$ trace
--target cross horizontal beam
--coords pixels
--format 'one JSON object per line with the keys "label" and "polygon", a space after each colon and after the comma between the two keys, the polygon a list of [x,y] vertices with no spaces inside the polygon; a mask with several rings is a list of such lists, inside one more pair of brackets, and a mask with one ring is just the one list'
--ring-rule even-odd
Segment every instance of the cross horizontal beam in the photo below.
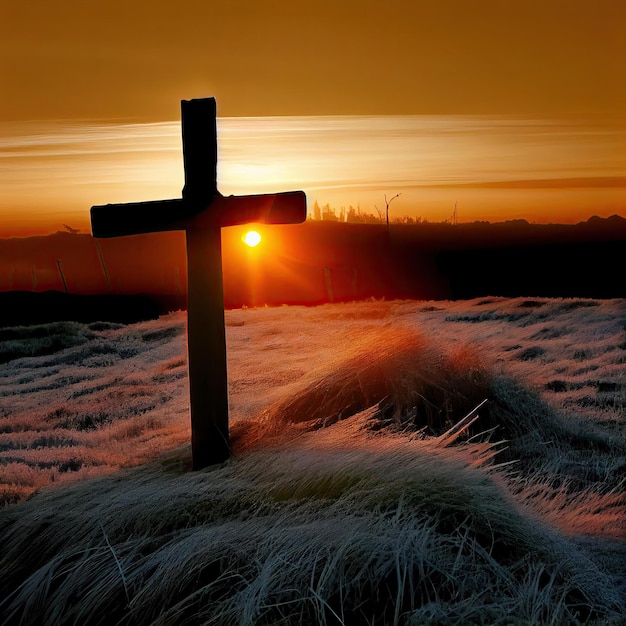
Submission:
{"label": "cross horizontal beam", "polygon": [[188,200],[182,198],[177,199],[118,204],[96,205],[91,208],[91,220],[93,236],[99,238],[108,238],[174,230],[203,229],[248,223],[283,224],[295,224],[303,222],[306,218],[306,196],[303,190],[277,193],[242,196],[227,196],[215,195],[208,205],[195,206]]}

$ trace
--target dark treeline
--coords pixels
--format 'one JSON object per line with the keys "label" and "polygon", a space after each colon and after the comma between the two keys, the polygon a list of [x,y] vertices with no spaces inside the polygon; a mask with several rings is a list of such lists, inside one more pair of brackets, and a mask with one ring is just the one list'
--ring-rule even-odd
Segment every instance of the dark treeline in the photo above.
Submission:
{"label": "dark treeline", "polygon": [[[262,227],[263,243],[251,250],[241,243],[242,227],[223,229],[223,268],[226,307],[296,304],[306,305],[373,298],[462,299],[485,296],[522,296],[607,298],[626,297],[626,283],[622,277],[626,246],[626,219],[615,216],[606,219],[594,218],[576,225],[534,225],[523,221],[462,224],[438,223],[398,224],[372,223],[364,224],[312,219],[302,225]],[[108,296],[106,307],[100,303],[101,314],[115,317],[114,308],[130,306],[120,296],[142,294],[155,306],[146,308],[143,300],[144,315],[186,308],[186,265],[183,233],[164,233],[95,241],[90,235],[59,233],[43,237],[0,240],[0,300],[5,324],[22,318],[25,323],[34,323],[47,315],[59,319],[52,310],[63,306],[63,315],[71,315],[73,309],[91,311],[90,305],[80,303],[75,297]],[[67,306],[60,304],[59,294],[66,294]],[[36,304],[32,294],[40,294]]]}

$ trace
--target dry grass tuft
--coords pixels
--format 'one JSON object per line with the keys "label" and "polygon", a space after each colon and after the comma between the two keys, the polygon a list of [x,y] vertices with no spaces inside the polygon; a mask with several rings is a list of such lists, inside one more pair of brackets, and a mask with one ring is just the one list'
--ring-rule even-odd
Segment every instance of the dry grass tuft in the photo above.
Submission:
{"label": "dry grass tuft", "polygon": [[341,354],[334,362],[311,372],[300,381],[293,393],[267,410],[261,419],[270,427],[283,428],[285,424],[305,424],[313,428],[328,426],[379,403],[385,418],[401,427],[426,428],[429,434],[438,434],[449,427],[486,396],[490,378],[476,354],[465,346],[447,354],[413,330],[399,328],[385,328],[383,332],[371,333],[350,346],[350,352]]}

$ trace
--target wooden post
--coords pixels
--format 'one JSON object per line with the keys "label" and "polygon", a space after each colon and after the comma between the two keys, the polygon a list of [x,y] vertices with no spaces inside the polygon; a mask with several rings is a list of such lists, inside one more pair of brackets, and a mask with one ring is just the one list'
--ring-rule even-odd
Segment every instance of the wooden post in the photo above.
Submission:
{"label": "wooden post", "polygon": [[106,266],[103,254],[99,242],[95,239],[95,243],[98,255],[103,271],[106,281],[109,295],[113,294],[112,293],[112,288],[110,280]]}
{"label": "wooden post", "polygon": [[329,302],[333,304],[334,300],[332,287],[331,272],[329,266],[325,264],[325,277],[328,296]]}
{"label": "wooden post", "polygon": [[68,289],[62,267],[62,263],[60,259],[57,259],[56,261],[58,269],[64,288],[64,290],[66,294],[68,293]]}

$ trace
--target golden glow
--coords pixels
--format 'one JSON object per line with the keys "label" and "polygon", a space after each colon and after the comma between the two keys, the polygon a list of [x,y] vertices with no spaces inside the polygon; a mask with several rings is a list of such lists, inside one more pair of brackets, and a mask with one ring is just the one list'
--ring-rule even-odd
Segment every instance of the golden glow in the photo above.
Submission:
{"label": "golden glow", "polygon": [[[624,115],[626,100],[624,75],[626,3],[615,0],[524,1],[408,0],[361,0],[355,13],[356,2],[288,2],[284,0],[151,1],[147,12],[145,2],[58,0],[54,2],[1,2],[0,17],[0,236],[62,228],[62,223],[88,230],[90,205],[179,197],[184,182],[180,136],[180,100],[216,96],[218,108],[219,192],[239,195],[303,189],[310,202],[374,214],[385,198],[402,193],[392,209],[392,218],[407,215],[435,221],[447,220],[458,203],[460,221],[517,219],[566,222],[624,212],[624,184],[599,187],[592,179],[624,179]],[[370,55],[363,43],[381,40],[381,24],[393,26],[393,34]],[[302,45],[322,37],[333,46]],[[384,97],[371,88],[383,85]]]}
{"label": "golden glow", "polygon": [[244,236],[242,237],[242,241],[246,244],[251,247],[256,247],[261,241],[261,235],[256,231],[252,230],[247,232],[246,232]]}
{"label": "golden glow", "polygon": [[[155,122],[178,117],[180,99],[216,95],[221,116],[312,114],[520,113],[541,115],[550,113],[623,111],[626,100],[626,82],[623,77],[625,3],[614,0],[553,2],[485,0],[477,3],[458,0],[431,2],[414,0],[345,2],[303,2],[238,0],[188,1],[153,0],[149,3],[118,0],[97,3],[60,0],[53,2],[1,2],[0,36],[1,111],[3,119],[130,119]],[[392,34],[369,55],[365,42],[380,41],[385,34],[380,25],[392,25]],[[303,45],[322,37],[334,45]],[[380,98],[371,85],[390,86]]]}

